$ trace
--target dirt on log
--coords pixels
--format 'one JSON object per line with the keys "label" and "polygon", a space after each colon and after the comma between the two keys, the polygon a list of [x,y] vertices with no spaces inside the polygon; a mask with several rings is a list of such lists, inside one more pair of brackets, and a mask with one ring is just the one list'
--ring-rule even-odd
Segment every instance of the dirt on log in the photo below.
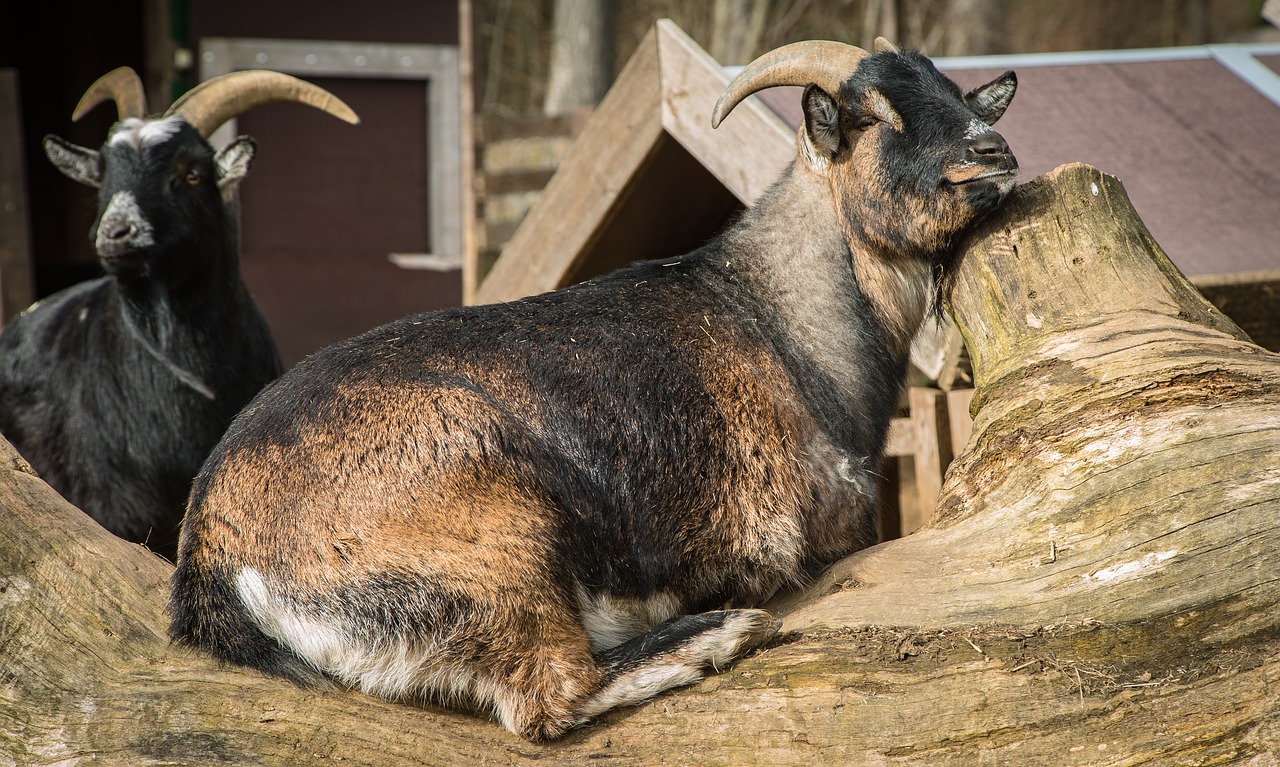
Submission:
{"label": "dirt on log", "polygon": [[480,717],[371,699],[355,693],[306,691],[168,644],[164,611],[170,565],[142,548],[115,539],[47,487],[6,444],[0,444],[0,765],[450,765],[495,764],[690,765],[993,765],[1280,764],[1280,526],[1280,357],[1257,347],[1185,282],[1146,231],[1116,179],[1073,164],[1027,184],[966,243],[948,304],[970,347],[977,386],[974,437],[949,470],[934,524],[912,536],[861,552],[840,563],[806,591],[774,601],[785,625],[779,639],[722,675],[610,716],[551,745],[530,745]]}

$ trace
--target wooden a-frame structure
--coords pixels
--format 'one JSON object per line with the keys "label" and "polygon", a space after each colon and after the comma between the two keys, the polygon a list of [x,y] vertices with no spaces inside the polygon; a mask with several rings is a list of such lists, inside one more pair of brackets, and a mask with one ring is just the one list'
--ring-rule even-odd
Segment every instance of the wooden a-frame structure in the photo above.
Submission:
{"label": "wooden a-frame structure", "polygon": [[715,234],[730,217],[761,194],[794,156],[794,134],[782,119],[756,99],[748,99],[715,131],[710,125],[711,109],[729,80],[722,67],[670,20],[660,20],[646,35],[531,210],[483,282],[468,274],[474,304],[504,301],[559,288],[640,259],[677,254],[691,249]]}

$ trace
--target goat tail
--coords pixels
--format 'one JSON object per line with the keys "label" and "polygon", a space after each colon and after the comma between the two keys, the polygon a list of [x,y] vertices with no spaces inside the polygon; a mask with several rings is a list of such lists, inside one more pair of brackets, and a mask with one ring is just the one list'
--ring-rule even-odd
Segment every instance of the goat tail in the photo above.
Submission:
{"label": "goat tail", "polygon": [[234,579],[216,570],[203,567],[188,560],[179,562],[171,581],[171,594],[168,607],[171,619],[169,631],[171,639],[179,644],[200,648],[225,662],[255,668],[267,673],[283,677],[305,688],[326,688],[334,686],[332,681],[264,631],[243,602]]}

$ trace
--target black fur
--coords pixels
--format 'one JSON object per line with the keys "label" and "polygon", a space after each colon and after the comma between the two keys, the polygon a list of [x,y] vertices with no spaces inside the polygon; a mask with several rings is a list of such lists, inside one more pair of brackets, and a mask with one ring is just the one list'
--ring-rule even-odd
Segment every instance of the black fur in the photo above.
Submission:
{"label": "black fur", "polygon": [[[959,92],[917,55],[870,56],[838,96],[808,89],[799,158],[755,206],[716,239],[687,255],[640,263],[563,290],[505,304],[451,309],[405,318],[317,352],[260,394],[234,421],[195,480],[171,595],[172,635],[221,657],[284,674],[273,636],[334,678],[379,696],[474,697],[525,738],[548,739],[614,706],[637,702],[737,658],[777,630],[766,612],[718,608],[762,604],[777,588],[803,582],[837,559],[874,542],[875,474],[908,365],[909,343],[925,311],[931,280],[955,237],[1011,190],[1016,163],[1008,151],[970,162],[975,142],[990,140]],[[886,127],[891,109],[869,122],[856,105],[873,86],[901,113],[903,129]],[[1012,90],[981,102],[988,113],[1001,109]]]}
{"label": "black fur", "polygon": [[50,296],[11,321],[0,334],[0,431],[53,488],[116,534],[174,557],[178,528],[193,477],[233,416],[263,385],[280,375],[280,361],[268,328],[239,277],[237,217],[220,193],[213,149],[185,122],[175,135],[143,149],[108,142],[99,153],[99,211],[89,237],[96,240],[103,214],[116,192],[131,191],[152,231],[152,246],[123,245],[101,256],[107,275]]}

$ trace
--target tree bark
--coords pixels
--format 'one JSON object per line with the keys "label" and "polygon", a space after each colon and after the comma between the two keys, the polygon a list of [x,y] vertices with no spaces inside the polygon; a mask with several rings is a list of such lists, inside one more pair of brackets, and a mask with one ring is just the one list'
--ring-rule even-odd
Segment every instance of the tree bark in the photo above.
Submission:
{"label": "tree bark", "polygon": [[745,65],[758,55],[765,28],[765,22],[769,15],[771,0],[714,0],[712,7],[711,41],[707,49],[714,59],[727,65]]}
{"label": "tree bark", "polygon": [[608,90],[613,80],[616,34],[617,0],[555,0],[548,87],[543,111],[549,115],[568,114],[577,109],[590,109],[596,106]]}
{"label": "tree bark", "polygon": [[1004,26],[1008,15],[1001,0],[950,0],[945,9],[944,56],[968,56],[1000,53],[1007,32]]}
{"label": "tree bark", "polygon": [[1275,567],[1280,538],[1280,358],[1257,347],[1188,285],[1147,233],[1117,180],[1077,164],[1027,184],[966,243],[948,304],[970,346],[977,386],[975,434],[948,474],[934,524],[917,534],[861,552],[836,565],[806,591],[774,601],[785,625],[780,638],[733,669],[639,707],[618,711],[552,745],[529,745],[480,717],[378,701],[348,691],[312,692],[246,670],[219,667],[201,654],[167,644],[163,609],[170,566],[142,549],[112,537],[46,487],[3,443],[0,455],[0,765],[107,764],[619,764],[1129,765],[1155,763],[1275,765],[1280,733],[1280,581]]}

